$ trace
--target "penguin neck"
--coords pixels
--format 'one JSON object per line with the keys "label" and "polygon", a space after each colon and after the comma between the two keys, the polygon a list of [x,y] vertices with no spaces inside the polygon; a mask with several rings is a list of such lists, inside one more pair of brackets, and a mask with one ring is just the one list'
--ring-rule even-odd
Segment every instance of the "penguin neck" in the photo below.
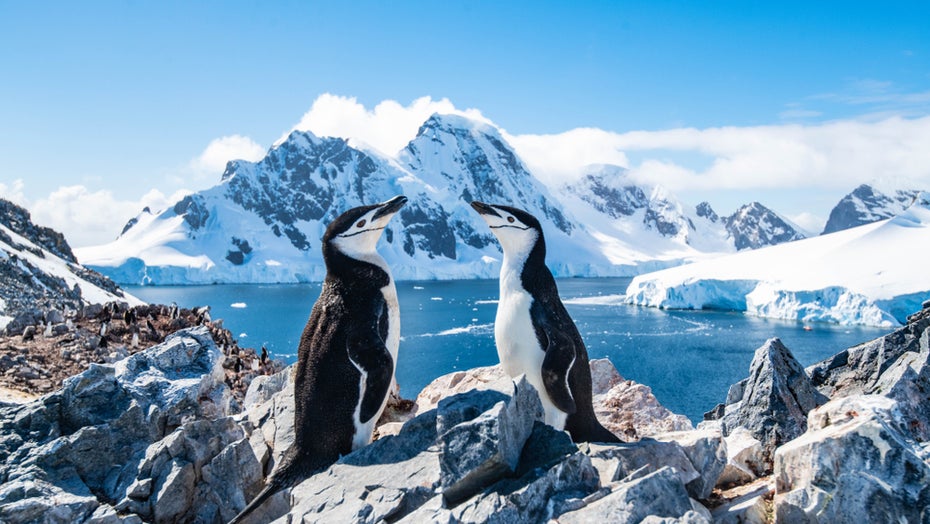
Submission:
{"label": "penguin neck", "polygon": [[537,282],[541,274],[550,274],[545,264],[545,243],[543,238],[540,234],[530,248],[516,251],[504,252],[500,281],[500,291],[502,296],[510,292],[522,290],[531,294],[537,289]]}
{"label": "penguin neck", "polygon": [[393,281],[386,263],[382,257],[376,252],[348,255],[328,244],[324,244],[323,253],[324,262],[327,269],[327,278],[334,278],[340,280],[344,285],[355,284],[360,284],[364,286],[374,286],[379,289],[388,285]]}

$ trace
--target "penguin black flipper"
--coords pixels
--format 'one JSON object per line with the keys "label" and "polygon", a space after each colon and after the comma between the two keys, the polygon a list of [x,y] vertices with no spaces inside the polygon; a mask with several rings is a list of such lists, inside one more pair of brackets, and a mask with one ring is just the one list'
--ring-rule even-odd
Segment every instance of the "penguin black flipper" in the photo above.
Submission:
{"label": "penguin black flipper", "polygon": [[359,420],[363,423],[367,422],[379,412],[390,387],[393,377],[394,364],[393,359],[382,339],[374,329],[368,328],[360,328],[348,334],[346,344],[350,361],[358,368],[365,378],[364,394],[361,402]]}
{"label": "penguin black flipper", "polygon": [[544,334],[547,344],[543,346],[546,352],[542,365],[542,380],[549,398],[558,409],[570,415],[576,413],[577,409],[576,403],[570,388],[569,377],[577,355],[572,341],[570,337],[565,336],[563,332],[556,330],[547,330]]}

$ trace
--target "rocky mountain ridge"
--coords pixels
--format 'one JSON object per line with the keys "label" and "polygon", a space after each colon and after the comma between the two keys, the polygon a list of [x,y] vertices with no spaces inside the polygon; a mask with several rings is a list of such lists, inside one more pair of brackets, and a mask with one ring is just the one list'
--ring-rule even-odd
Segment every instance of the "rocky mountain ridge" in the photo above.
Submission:
{"label": "rocky mountain ridge", "polygon": [[909,207],[920,192],[919,190],[896,190],[888,194],[868,184],[861,184],[841,199],[831,211],[822,233],[826,234],[851,228],[896,216]]}
{"label": "rocky mountain ridge", "polygon": [[12,323],[21,329],[25,326],[16,317],[21,315],[42,316],[51,311],[78,311],[87,304],[119,301],[134,305],[142,304],[139,300],[124,292],[110,279],[79,264],[63,235],[51,229],[34,224],[28,211],[8,201],[0,199],[0,331]]}
{"label": "rocky mountain ridge", "polygon": [[414,139],[394,157],[353,146],[342,138],[320,138],[308,132],[294,131],[258,162],[230,161],[218,186],[185,197],[171,208],[154,213],[145,211],[133,219],[114,243],[77,251],[82,261],[121,283],[180,284],[243,282],[293,282],[322,279],[318,241],[329,220],[346,208],[382,201],[402,192],[411,200],[385,232],[382,251],[399,279],[494,277],[502,257],[498,245],[467,205],[473,200],[510,204],[530,211],[541,220],[550,246],[550,263],[557,276],[601,276],[632,275],[654,267],[674,265],[711,253],[754,247],[799,238],[801,234],[761,205],[752,205],[719,223],[684,205],[664,189],[625,184],[622,167],[597,165],[577,183],[554,191],[539,182],[495,127],[456,115],[433,115],[423,123]]}

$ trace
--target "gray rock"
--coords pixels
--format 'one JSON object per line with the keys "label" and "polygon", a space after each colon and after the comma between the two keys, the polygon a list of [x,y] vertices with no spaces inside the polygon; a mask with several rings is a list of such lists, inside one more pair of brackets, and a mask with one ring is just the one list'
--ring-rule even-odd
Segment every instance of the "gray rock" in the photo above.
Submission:
{"label": "gray rock", "polygon": [[578,451],[568,435],[538,421],[521,455],[519,468],[515,475],[503,479],[487,487],[483,491],[452,508],[445,507],[442,496],[435,497],[424,504],[416,511],[406,516],[401,522],[472,522],[527,523],[544,522],[566,511],[580,507],[584,499],[598,490],[598,474],[588,457]]}
{"label": "gray rock", "polygon": [[[535,422],[544,419],[544,412],[536,390],[523,377],[519,377],[513,387],[512,397],[498,400],[503,395],[493,391],[473,391],[445,399],[439,403],[437,423],[439,438],[441,477],[444,498],[453,504],[470,496],[504,475],[515,471],[524,445],[531,433]],[[487,404],[494,402],[488,409]]]}
{"label": "gray rock", "polygon": [[[91,517],[102,507],[98,516],[102,519],[110,514],[101,501],[127,500],[140,507],[145,505],[126,495],[131,490],[138,498],[149,488],[150,494],[166,488],[163,483],[148,487],[136,482],[149,445],[162,439],[176,423],[223,414],[229,391],[216,374],[220,357],[206,327],[178,332],[163,344],[137,354],[113,366],[92,365],[88,370],[65,381],[61,390],[24,405],[0,407],[0,478],[4,479],[4,487],[0,491],[0,516],[4,522],[79,522]],[[179,470],[170,486],[182,486],[188,474]],[[169,457],[158,465],[165,467],[172,463]],[[38,511],[54,502],[54,509]],[[32,518],[33,510],[43,517]]]}
{"label": "gray rock", "polygon": [[872,395],[850,397],[834,400],[811,413],[809,429],[805,434],[779,448],[775,455],[776,490],[775,504],[776,520],[786,522],[926,522],[930,505],[930,465],[922,459],[915,445],[907,437],[906,420],[901,413],[897,402],[886,397]]}
{"label": "gray rock", "polygon": [[859,394],[879,394],[897,400],[902,414],[908,421],[908,430],[913,438],[923,441],[930,440],[930,410],[925,409],[930,403],[930,333],[930,315],[917,319],[883,337],[848,349],[809,368],[813,383],[819,390],[832,399]]}
{"label": "gray rock", "polygon": [[667,442],[675,442],[681,447],[694,468],[698,473],[698,477],[686,483],[686,487],[691,497],[701,500],[708,499],[727,463],[727,444],[719,429],[700,429],[691,431],[668,433],[656,436],[656,440]]}
{"label": "gray rock", "polygon": [[615,444],[589,444],[581,446],[599,472],[602,486],[618,481],[639,478],[665,468],[675,472],[683,486],[699,479],[700,475],[681,446],[675,442],[664,442],[652,439],[644,439],[638,442]]}
{"label": "gray rock", "polygon": [[[681,519],[694,510],[679,474],[669,467],[664,467],[647,475],[624,482],[615,487],[611,493],[577,510],[565,513],[558,517],[558,523],[563,524],[602,522],[640,522],[648,517]],[[692,522],[702,522],[700,515],[691,514]]]}
{"label": "gray rock", "polygon": [[730,399],[737,397],[741,388],[742,394],[738,401],[727,406],[726,412],[720,422],[725,436],[738,427],[744,427],[762,443],[764,455],[769,463],[776,447],[802,434],[806,429],[808,412],[828,400],[815,389],[805,371],[779,339],[773,338],[757,349],[750,367],[750,376],[741,387],[734,386],[728,395]]}
{"label": "gray rock", "polygon": [[757,439],[747,430],[743,428],[736,428],[725,438],[727,449],[727,463],[722,474],[718,479],[718,486],[724,487],[745,484],[761,476],[768,467],[763,454],[761,442]]}
{"label": "gray rock", "polygon": [[713,509],[712,514],[712,521],[716,524],[766,524],[771,520],[768,514],[768,509],[764,498],[772,493],[772,487],[768,484],[760,484],[747,492]]}
{"label": "gray rock", "polygon": [[[385,437],[344,457],[330,468],[302,482],[292,490],[291,499],[295,504],[289,511],[283,508],[291,521],[348,522],[377,522],[397,520],[414,511],[436,495],[440,485],[439,450],[434,446],[437,436],[435,411],[430,411],[408,422],[397,436]],[[265,521],[280,517],[283,513],[265,515]]]}

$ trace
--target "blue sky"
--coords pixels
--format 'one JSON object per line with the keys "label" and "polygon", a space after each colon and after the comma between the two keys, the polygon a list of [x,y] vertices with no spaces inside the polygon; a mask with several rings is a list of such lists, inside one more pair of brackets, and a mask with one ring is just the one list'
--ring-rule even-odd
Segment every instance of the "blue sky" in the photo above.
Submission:
{"label": "blue sky", "polygon": [[[152,188],[168,199],[176,190],[200,190],[219,181],[214,163],[200,162],[210,144],[224,137],[240,137],[226,145],[265,149],[302,120],[324,93],[343,97],[370,111],[387,99],[408,108],[416,99],[447,100],[459,110],[476,109],[512,136],[561,134],[588,126],[615,134],[603,147],[615,147],[642,178],[655,177],[692,204],[706,198],[727,213],[742,199],[756,199],[799,220],[822,220],[837,199],[869,176],[863,167],[854,173],[841,161],[843,144],[908,143],[924,139],[930,109],[930,2],[292,2],[0,2],[0,194],[25,204],[54,227],[100,229],[102,217],[118,222],[103,237],[118,233],[128,209],[136,209]],[[930,180],[927,164],[914,147],[904,147],[880,165],[896,165],[875,177],[899,175],[919,183]],[[739,148],[788,136],[794,145],[746,159],[741,181],[709,172],[710,165],[741,165]],[[811,148],[811,164],[798,159],[796,171],[774,171],[753,181],[754,162],[779,162],[784,151]],[[88,207],[98,207],[93,219],[80,214]],[[695,130],[684,143],[676,130]],[[111,216],[98,210],[106,205],[120,210]],[[804,175],[810,165],[818,166],[818,176]]]}

